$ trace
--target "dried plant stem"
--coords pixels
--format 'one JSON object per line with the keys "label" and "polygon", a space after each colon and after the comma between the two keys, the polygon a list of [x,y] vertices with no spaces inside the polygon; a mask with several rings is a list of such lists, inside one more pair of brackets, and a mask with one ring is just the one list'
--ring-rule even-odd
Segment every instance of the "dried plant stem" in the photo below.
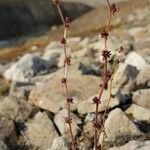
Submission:
{"label": "dried plant stem", "polygon": [[[95,114],[94,131],[95,131],[94,138],[94,146],[95,150],[99,150],[102,149],[102,145],[99,145],[99,136],[101,133],[102,132],[104,132],[104,125],[103,123],[101,129],[100,133],[98,133],[99,126],[98,119],[98,115],[99,105],[101,101],[101,99],[104,89],[107,84],[108,80],[110,77],[110,75],[108,71],[108,58],[109,58],[111,54],[107,47],[107,41],[109,34],[108,34],[111,22],[112,16],[117,10],[115,4],[113,4],[111,5],[109,0],[106,0],[108,8],[109,14],[106,27],[105,28],[101,34],[101,37],[104,38],[104,51],[103,49],[102,54],[104,62],[104,67],[103,82],[104,83],[100,84],[100,89],[98,98],[94,98],[93,100],[96,105]],[[109,105],[111,98],[110,98],[105,110],[105,112],[103,118],[103,122],[105,122],[106,115]]]}
{"label": "dried plant stem", "polygon": [[61,19],[64,26],[63,38],[61,40],[62,45],[63,43],[64,53],[65,58],[64,61],[64,79],[63,77],[62,82],[65,88],[66,94],[67,108],[68,114],[66,118],[65,119],[65,120],[68,125],[70,133],[71,140],[71,144],[72,150],[76,150],[77,148],[75,139],[73,135],[72,125],[71,110],[71,104],[73,103],[73,99],[70,96],[68,88],[68,80],[67,76],[68,70],[68,66],[71,65],[71,61],[69,57],[68,58],[67,49],[67,31],[69,28],[69,21],[68,17],[64,18],[63,14],[60,7],[60,0],[53,0],[56,6]]}

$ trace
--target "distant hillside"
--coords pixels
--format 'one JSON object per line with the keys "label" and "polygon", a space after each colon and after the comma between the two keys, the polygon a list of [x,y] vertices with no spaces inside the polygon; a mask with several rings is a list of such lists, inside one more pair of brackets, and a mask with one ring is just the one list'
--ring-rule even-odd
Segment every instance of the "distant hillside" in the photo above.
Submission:
{"label": "distant hillside", "polygon": [[[53,4],[52,1],[48,0],[0,0],[0,39],[6,39],[20,35],[23,35],[29,33],[34,33],[38,31],[42,32],[51,26],[55,24],[59,24],[61,22],[58,18],[56,9]],[[89,8],[91,7],[86,6],[76,3],[75,4],[71,2],[64,2],[63,5],[63,11],[65,14],[70,16],[72,20],[77,17],[86,12],[91,9]]]}

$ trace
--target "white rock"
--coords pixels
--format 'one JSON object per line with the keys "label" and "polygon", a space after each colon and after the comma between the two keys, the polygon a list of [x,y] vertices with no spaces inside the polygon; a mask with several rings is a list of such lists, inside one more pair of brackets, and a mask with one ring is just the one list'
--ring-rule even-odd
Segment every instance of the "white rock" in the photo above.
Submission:
{"label": "white rock", "polygon": [[52,144],[51,148],[47,150],[69,150],[69,149],[66,144],[63,137],[59,137],[55,139]]}
{"label": "white rock", "polygon": [[132,98],[134,103],[135,103],[148,109],[150,109],[150,89],[143,89],[139,90],[133,93],[133,97]]}
{"label": "white rock", "polygon": [[[58,112],[61,108],[66,108],[66,93],[64,88],[61,83],[61,80],[63,72],[58,72],[58,74],[33,89],[29,97],[29,103],[40,107],[44,109],[48,110],[54,113]],[[97,93],[99,89],[97,88],[99,84],[99,79],[98,77],[90,76],[82,76],[77,73],[77,71],[73,72],[69,74],[72,74],[72,77],[68,78],[68,82],[69,90],[70,95],[74,98],[74,103],[71,108],[74,110],[76,110],[79,102],[84,101],[91,95],[93,95],[96,91]]]}
{"label": "white rock", "polygon": [[0,150],[8,150],[8,148],[6,144],[5,145],[4,141],[0,140]]}
{"label": "white rock", "polygon": [[63,51],[63,49],[59,49],[55,50],[51,49],[53,50],[49,50],[45,51],[45,52],[42,58],[45,60],[46,60],[46,64],[48,69],[52,68],[53,67],[57,67],[59,60],[59,59],[62,55]]}
{"label": "white rock", "polygon": [[142,133],[135,124],[131,121],[129,119],[124,113],[121,109],[117,108],[115,110],[111,111],[105,123],[105,130],[107,137],[106,141],[113,141],[119,137],[122,136],[128,135],[132,137],[132,136],[137,135],[141,135]]}
{"label": "white rock", "polygon": [[0,100],[0,114],[8,117],[12,119],[13,120],[19,121],[21,120],[25,120],[30,114],[32,109],[31,108],[25,100],[14,98],[16,97],[8,97],[4,98],[1,102]]}
{"label": "white rock", "polygon": [[54,41],[50,43],[49,43],[46,47],[44,51],[47,52],[45,51],[50,51],[52,49],[61,49],[62,48],[62,44],[59,42]]}
{"label": "white rock", "polygon": [[[66,116],[67,118],[68,113],[67,109],[63,109],[61,110],[57,113],[55,114],[54,121],[60,132],[63,136],[65,136],[70,137],[70,133],[68,125],[65,121]],[[78,125],[82,123],[81,121],[75,114],[71,113],[72,123],[72,125],[73,135],[76,136],[78,131],[79,131],[79,127]]]}
{"label": "white rock", "polygon": [[27,129],[25,134],[27,141],[28,144],[32,144],[33,146],[37,147],[41,150],[45,150],[50,148],[52,144],[54,139],[58,138],[58,133],[56,131],[52,122],[48,117],[46,113],[42,113],[40,112],[31,120],[29,120],[26,124]]}
{"label": "white rock", "polygon": [[123,146],[119,147],[115,147],[108,149],[111,150],[149,150],[150,148],[150,141],[143,141],[145,142],[137,141],[129,141],[128,143]]}
{"label": "white rock", "polygon": [[29,78],[33,77],[34,76],[43,72],[46,72],[46,68],[45,61],[38,56],[31,54],[27,54],[25,55],[17,62],[13,65],[7,70],[4,72],[4,76],[7,80],[11,80],[16,81],[25,82],[29,80]]}
{"label": "white rock", "polygon": [[[95,105],[93,103],[93,98],[96,96],[93,96],[84,101],[81,101],[78,105],[78,110],[79,114],[84,114],[92,112],[95,112]],[[105,89],[101,98],[101,104],[99,106],[99,112],[100,112],[104,111],[108,102],[109,98],[109,91],[106,90]],[[113,98],[112,98],[109,105],[109,108],[112,108],[118,105],[119,105],[119,101],[117,97]]]}
{"label": "white rock", "polygon": [[134,52],[132,52],[128,54],[126,60],[125,59],[125,64],[130,65],[135,67],[139,70],[140,70],[144,67],[148,65],[147,64],[143,57],[141,57],[138,53]]}
{"label": "white rock", "polygon": [[150,66],[149,65],[141,69],[136,79],[136,83],[137,87],[142,88],[150,87]]}
{"label": "white rock", "polygon": [[138,105],[134,104],[133,104],[124,112],[128,115],[132,115],[131,116],[139,121],[143,121],[150,122],[150,109],[147,109]]}

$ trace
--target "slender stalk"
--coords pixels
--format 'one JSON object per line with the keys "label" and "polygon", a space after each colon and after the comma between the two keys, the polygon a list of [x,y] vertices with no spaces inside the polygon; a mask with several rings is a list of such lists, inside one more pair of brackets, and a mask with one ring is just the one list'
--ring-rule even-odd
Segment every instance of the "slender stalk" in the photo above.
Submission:
{"label": "slender stalk", "polygon": [[[106,0],[108,8],[109,14],[106,26],[102,33],[101,32],[101,37],[104,38],[104,51],[103,49],[102,54],[104,62],[104,67],[103,82],[104,83],[100,84],[100,87],[99,96],[94,98],[93,100],[96,105],[95,110],[95,114],[94,131],[95,131],[94,138],[94,146],[95,150],[99,150],[102,149],[102,145],[99,145],[98,140],[99,142],[99,136],[102,131],[104,128],[102,125],[101,129],[102,129],[100,133],[98,134],[99,123],[98,122],[98,117],[99,103],[100,105],[102,95],[105,87],[108,81],[109,75],[110,77],[108,70],[107,65],[108,67],[108,58],[109,58],[111,54],[109,50],[108,52],[107,43],[107,41],[109,34],[108,34],[111,22],[112,16],[117,10],[115,4],[113,4],[111,5],[109,0]],[[107,107],[106,105],[105,114],[107,111],[109,105],[109,102]],[[105,115],[103,118],[103,122],[105,119],[106,113]]]}
{"label": "slender stalk", "polygon": [[67,31],[69,28],[69,19],[66,17],[65,19],[64,17],[60,7],[60,0],[53,0],[54,4],[55,4],[61,19],[64,26],[63,38],[61,40],[62,46],[63,44],[64,52],[64,57],[65,55],[64,64],[64,79],[63,77],[62,82],[65,88],[66,94],[67,108],[68,114],[66,118],[65,119],[65,120],[68,125],[70,133],[71,140],[71,144],[72,150],[76,150],[77,148],[76,142],[74,137],[73,134],[72,126],[71,109],[71,104],[73,103],[73,99],[70,96],[68,86],[68,80],[67,76],[68,72],[68,66],[71,65],[71,61],[69,57],[68,58],[67,49],[67,40],[66,42],[67,36]]}

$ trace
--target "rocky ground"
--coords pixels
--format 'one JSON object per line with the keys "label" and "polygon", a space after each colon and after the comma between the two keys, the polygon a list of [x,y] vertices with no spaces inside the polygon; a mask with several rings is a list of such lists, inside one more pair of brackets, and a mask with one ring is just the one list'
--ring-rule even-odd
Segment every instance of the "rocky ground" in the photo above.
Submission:
{"label": "rocky ground", "polygon": [[[64,89],[60,81],[63,76],[63,49],[61,44],[55,40],[46,45],[42,52],[36,51],[37,47],[32,45],[32,53],[26,53],[16,61],[13,60],[9,62],[0,64],[0,139],[0,150],[6,150],[69,150],[69,135],[68,128],[64,120],[67,114]],[[108,66],[110,71],[113,71],[117,57],[117,51],[121,45],[124,47],[125,53],[114,77],[113,86],[112,90],[116,96],[111,101],[109,110],[107,116],[105,127],[106,137],[104,147],[105,150],[146,150],[150,149],[150,89],[150,32],[150,14],[148,6],[136,10],[126,17],[126,22],[111,30],[108,46],[112,53]],[[99,87],[99,81],[103,71],[103,63],[100,57],[101,50],[103,50],[103,42],[99,35],[94,34],[84,37],[73,37],[68,39],[68,50],[73,63],[69,69],[69,87],[71,95],[75,100],[73,105],[71,114],[73,119],[73,132],[77,139],[78,145],[80,150],[91,150],[93,146],[93,132],[94,106],[92,103],[92,97],[98,93]],[[105,88],[99,110],[99,122],[102,122],[102,116],[107,103],[109,90]],[[116,21],[120,22],[121,20]]]}

